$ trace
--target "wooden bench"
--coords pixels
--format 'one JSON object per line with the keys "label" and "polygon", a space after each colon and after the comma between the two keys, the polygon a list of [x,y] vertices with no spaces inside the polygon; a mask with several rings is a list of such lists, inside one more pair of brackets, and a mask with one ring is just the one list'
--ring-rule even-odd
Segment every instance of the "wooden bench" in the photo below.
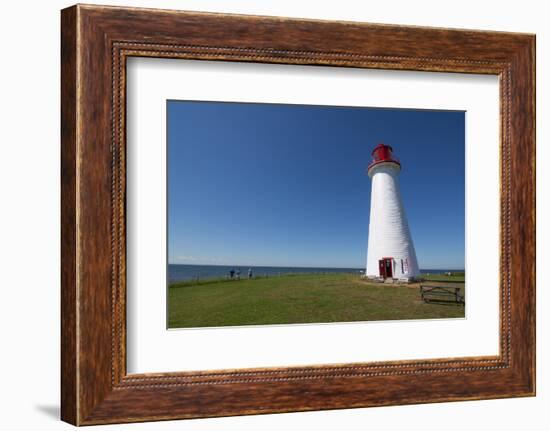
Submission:
{"label": "wooden bench", "polygon": [[420,288],[421,294],[421,298],[425,303],[434,302],[454,302],[458,304],[464,304],[465,302],[464,296],[460,292],[460,287],[453,286],[429,285],[421,285]]}

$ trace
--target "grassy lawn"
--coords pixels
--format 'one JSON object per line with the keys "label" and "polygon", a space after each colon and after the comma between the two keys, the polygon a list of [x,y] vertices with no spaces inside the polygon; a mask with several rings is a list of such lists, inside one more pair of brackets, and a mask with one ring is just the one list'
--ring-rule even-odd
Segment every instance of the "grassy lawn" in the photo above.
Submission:
{"label": "grassy lawn", "polygon": [[422,274],[421,276],[425,281],[443,282],[464,283],[465,279],[465,273],[451,273],[451,275],[437,274]]}
{"label": "grassy lawn", "polygon": [[[265,278],[243,279],[239,281],[223,279],[175,283],[169,287],[169,328],[304,323],[339,322],[408,319],[443,318],[464,317],[464,306],[452,304],[426,304],[421,301],[419,288],[405,285],[386,285],[369,283],[352,274],[302,274]],[[461,281],[444,275],[438,275],[437,281],[449,281],[456,283]]]}

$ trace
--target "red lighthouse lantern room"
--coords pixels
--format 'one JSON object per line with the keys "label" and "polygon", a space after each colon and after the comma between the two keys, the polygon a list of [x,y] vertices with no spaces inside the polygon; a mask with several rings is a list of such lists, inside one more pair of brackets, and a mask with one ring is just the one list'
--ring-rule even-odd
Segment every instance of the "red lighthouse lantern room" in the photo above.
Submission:
{"label": "red lighthouse lantern room", "polygon": [[368,167],[368,171],[374,166],[381,163],[386,163],[388,162],[397,164],[399,167],[401,166],[399,161],[393,154],[393,148],[388,145],[380,143],[373,150],[371,154],[373,159]]}

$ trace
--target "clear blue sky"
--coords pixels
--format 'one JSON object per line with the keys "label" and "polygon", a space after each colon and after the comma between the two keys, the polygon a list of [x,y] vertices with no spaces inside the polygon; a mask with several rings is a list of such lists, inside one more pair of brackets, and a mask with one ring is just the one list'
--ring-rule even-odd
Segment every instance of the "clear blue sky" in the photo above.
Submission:
{"label": "clear blue sky", "polygon": [[465,229],[464,112],[237,103],[168,101],[168,243],[169,263],[280,266],[363,267],[366,261],[371,183],[365,172],[375,145],[380,142],[390,144],[402,164],[400,182],[404,204],[421,269],[464,269]]}

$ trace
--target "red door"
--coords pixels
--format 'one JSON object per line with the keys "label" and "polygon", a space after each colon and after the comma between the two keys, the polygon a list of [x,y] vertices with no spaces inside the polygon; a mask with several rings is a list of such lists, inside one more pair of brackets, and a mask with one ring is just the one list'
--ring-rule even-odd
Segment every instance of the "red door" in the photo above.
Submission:
{"label": "red door", "polygon": [[392,258],[384,258],[379,260],[379,271],[380,277],[385,278],[391,278],[393,277]]}
{"label": "red door", "polygon": [[379,273],[380,277],[384,278],[386,277],[385,268],[385,263],[384,259],[380,259],[382,260],[379,260]]}
{"label": "red door", "polygon": [[393,277],[392,264],[392,259],[390,258],[386,258],[385,261],[385,268],[386,278],[391,278]]}

